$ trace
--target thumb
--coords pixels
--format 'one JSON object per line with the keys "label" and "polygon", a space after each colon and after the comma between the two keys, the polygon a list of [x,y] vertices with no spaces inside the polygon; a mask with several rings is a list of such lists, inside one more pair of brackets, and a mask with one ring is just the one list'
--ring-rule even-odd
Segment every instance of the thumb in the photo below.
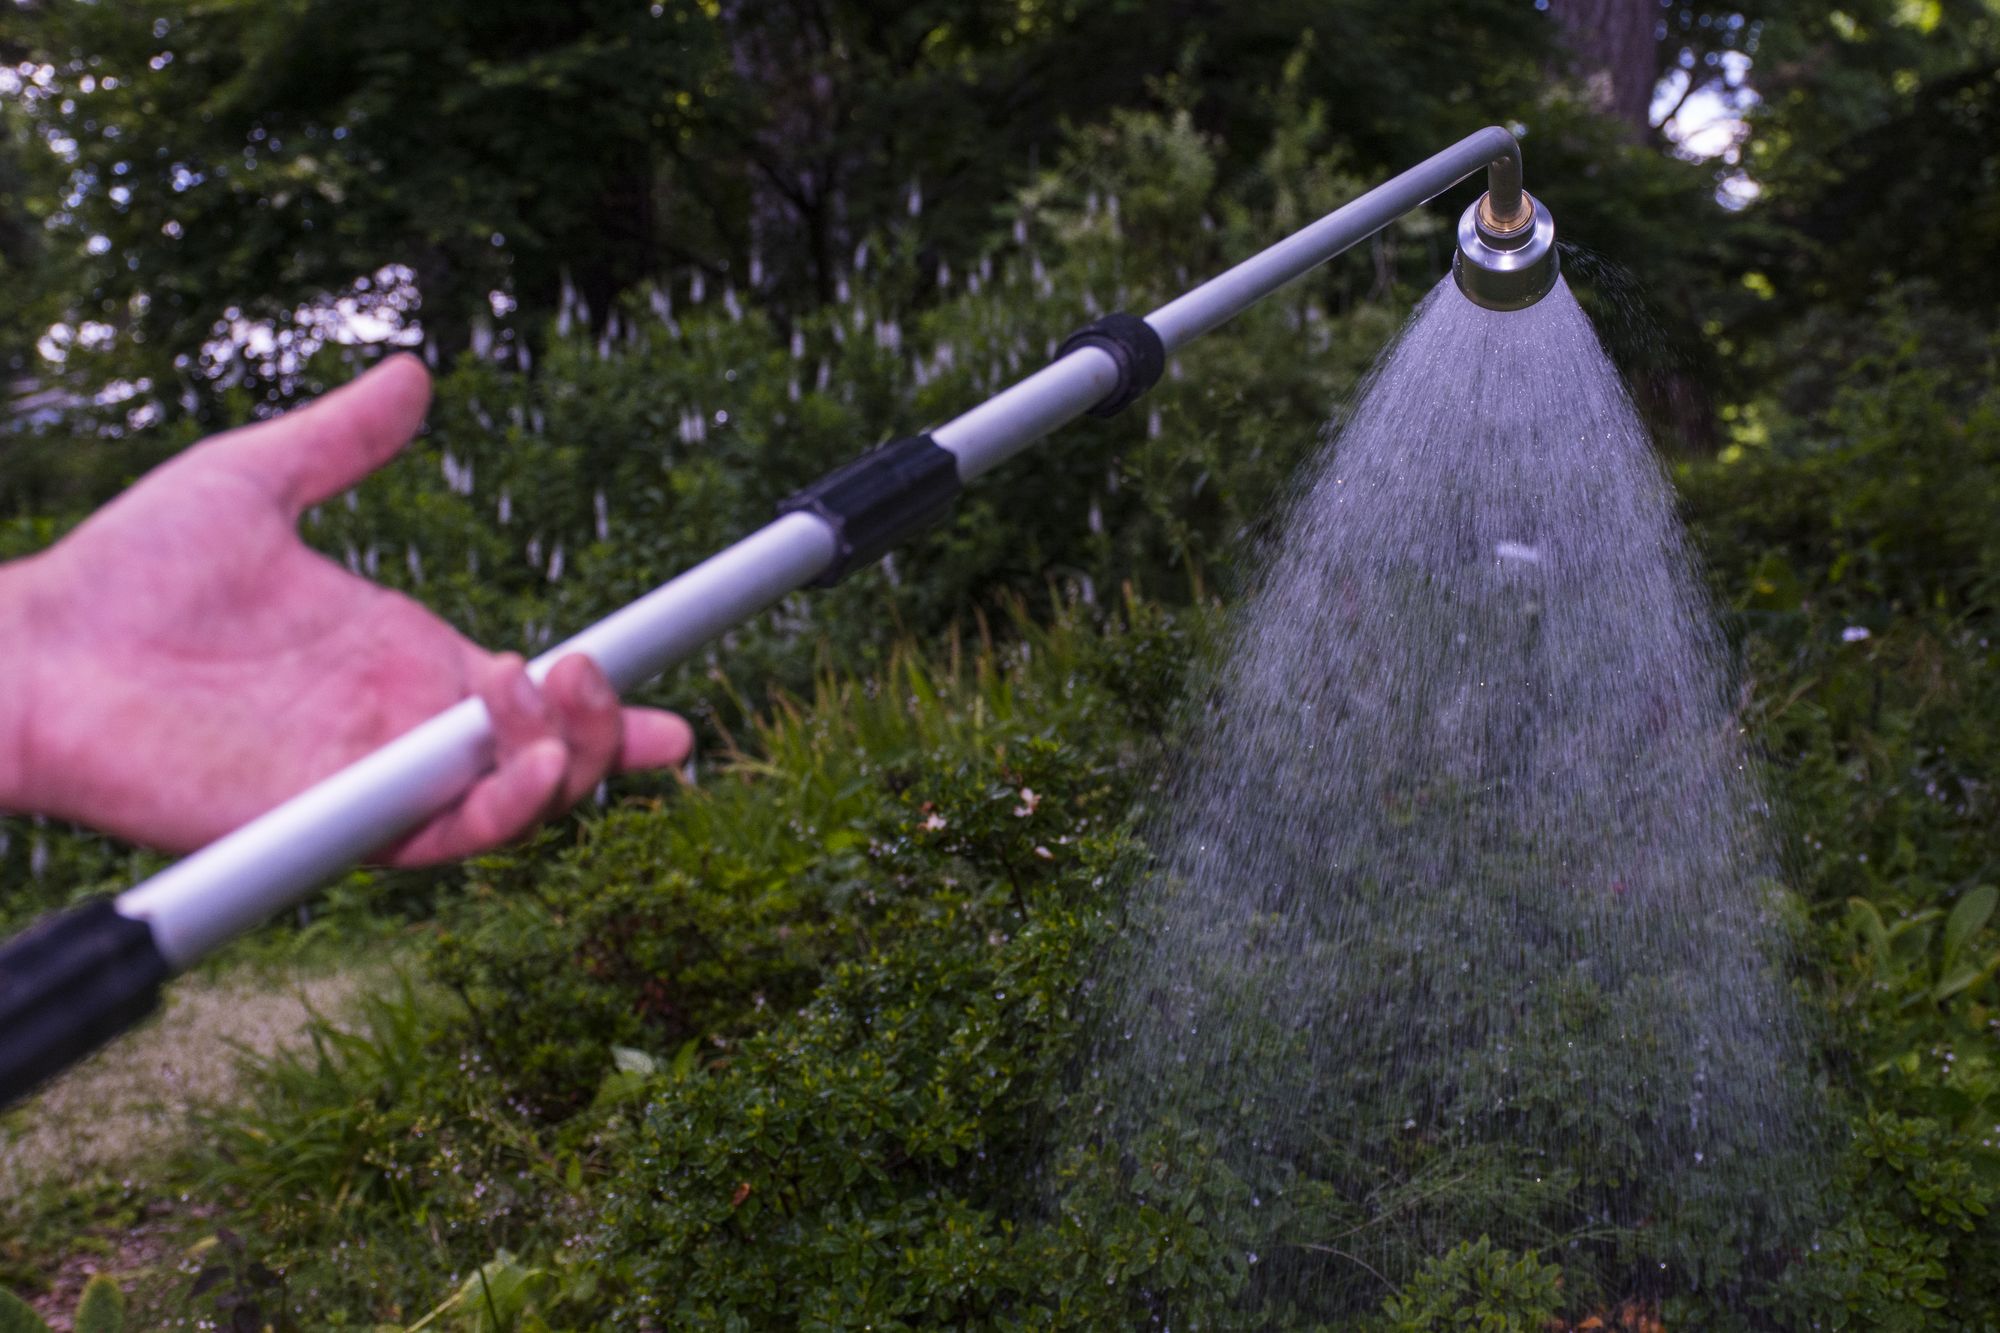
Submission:
{"label": "thumb", "polygon": [[275,488],[294,514],[343,493],[393,458],[411,438],[422,421],[431,397],[430,376],[418,358],[401,352],[304,407],[238,433],[233,444],[231,461],[258,473]]}

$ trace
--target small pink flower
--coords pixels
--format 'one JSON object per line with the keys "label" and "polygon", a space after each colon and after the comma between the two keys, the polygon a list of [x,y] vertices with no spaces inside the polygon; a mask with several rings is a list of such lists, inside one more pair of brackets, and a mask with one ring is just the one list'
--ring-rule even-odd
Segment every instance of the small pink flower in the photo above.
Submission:
{"label": "small pink flower", "polygon": [[926,831],[938,831],[943,829],[947,826],[947,822],[941,814],[933,813],[918,826]]}
{"label": "small pink flower", "polygon": [[1029,788],[1023,787],[1019,793],[1021,803],[1012,812],[1015,817],[1024,818],[1034,814],[1040,803],[1041,797]]}

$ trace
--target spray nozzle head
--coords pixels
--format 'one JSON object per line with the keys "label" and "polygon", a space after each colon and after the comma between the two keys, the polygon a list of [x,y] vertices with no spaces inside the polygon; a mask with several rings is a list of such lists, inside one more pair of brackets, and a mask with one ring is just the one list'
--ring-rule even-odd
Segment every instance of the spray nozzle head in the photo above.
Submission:
{"label": "spray nozzle head", "polygon": [[1458,244],[1453,263],[1454,278],[1463,295],[1480,306],[1505,311],[1522,309],[1537,302],[1552,289],[1559,273],[1553,221],[1546,207],[1524,191],[1517,194],[1518,204],[1504,216],[1497,208],[1490,190],[1467,208],[1458,225]]}

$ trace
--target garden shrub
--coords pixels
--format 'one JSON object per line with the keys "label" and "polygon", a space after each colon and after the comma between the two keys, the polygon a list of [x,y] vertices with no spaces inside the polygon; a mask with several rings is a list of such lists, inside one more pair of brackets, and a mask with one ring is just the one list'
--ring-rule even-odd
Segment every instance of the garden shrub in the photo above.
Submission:
{"label": "garden shrub", "polygon": [[1384,1307],[1386,1333],[1539,1333],[1554,1319],[1561,1299],[1561,1267],[1542,1263],[1533,1251],[1518,1256],[1495,1246],[1483,1234],[1477,1241],[1464,1241],[1426,1264]]}
{"label": "garden shrub", "polygon": [[[674,1105],[705,1127],[698,1161],[753,1187],[755,1216],[832,1203],[825,1173],[888,1173],[906,1190],[952,1170],[1021,1201],[1020,1151],[1038,1140],[1030,1111],[1051,1094],[1076,1020],[1074,988],[1105,931],[1137,760],[1152,749],[1106,683],[1139,666],[1164,681],[1198,635],[1190,624],[1137,604],[1096,628],[1080,608],[1043,629],[1019,621],[1008,644],[947,645],[939,663],[902,653],[874,680],[823,679],[813,704],[780,703],[702,787],[607,814],[561,851],[533,847],[480,860],[432,955],[436,988],[378,1002],[360,1032],[317,1029],[312,1051],[267,1065],[260,1104],[219,1124],[213,1182],[264,1239],[264,1262],[286,1274],[286,1291],[357,1319],[410,1314],[437,1301],[415,1274],[385,1271],[397,1246],[432,1245],[441,1271],[463,1274],[503,1247],[556,1274],[566,1310],[599,1312],[633,1294],[635,1251],[585,1243],[589,1211],[663,1266],[678,1256],[658,1235],[700,1237],[715,1218],[621,1205],[655,1176]],[[731,1157],[724,1122],[757,1137],[758,1172]],[[891,1009],[903,1013],[884,1050],[851,1051]],[[995,1201],[944,1208],[910,1216],[971,1216]],[[805,1149],[815,1134],[836,1136],[823,1161]],[[775,1243],[748,1265],[791,1263]],[[1035,1289],[1011,1268],[1009,1290]],[[800,1103],[780,1117],[780,1089]]]}
{"label": "garden shrub", "polygon": [[211,1118],[201,1181],[202,1197],[223,1201],[242,1230],[221,1223],[201,1247],[211,1251],[187,1299],[222,1316],[280,1329],[369,1326],[382,1319],[413,1319],[437,1301],[439,1291],[507,1245],[546,1249],[583,1215],[579,1150],[558,1154],[516,1110],[508,1086],[479,1052],[454,1038],[454,1016],[446,998],[409,981],[362,1000],[357,1017],[343,1024],[322,1019],[309,1027],[307,1045],[259,1061],[252,1102]]}
{"label": "garden shrub", "polygon": [[1108,886],[1121,846],[1115,830],[1097,827],[1114,791],[1075,753],[1047,741],[997,757],[923,765],[901,798],[900,818],[879,828],[882,916],[875,949],[834,969],[799,1019],[743,1043],[709,1079],[659,1090],[631,1147],[637,1169],[607,1193],[605,1247],[626,1292],[619,1319],[718,1328],[953,1326],[1032,1327],[1011,1314],[1043,1297],[1037,1256],[1019,1221],[1036,1205],[1031,1163],[1078,1020],[1079,991],[1112,924]]}
{"label": "garden shrub", "polygon": [[[1873,322],[1853,322],[1844,336],[1865,352],[1837,367],[1803,357],[1780,386],[1790,395],[1740,419],[1739,446],[1712,463],[1682,469],[1692,520],[1735,618],[1751,689],[1744,721],[1760,741],[1787,836],[1787,878],[1810,922],[1804,990],[1822,1014],[1833,1153],[1824,1179],[1826,1222],[1758,1306],[1779,1328],[2000,1328],[2000,1234],[1989,1211],[2000,1182],[2000,1078],[1990,1044],[2000,1005],[2000,949],[1989,887],[2000,874],[2000,681],[1992,641],[2000,560],[1991,517],[2000,494],[2000,412],[1976,340],[1965,358],[1942,357],[1921,311],[1892,298]],[[1789,391],[1801,383],[1837,384],[1828,401]],[[1700,1302],[1681,1302],[1682,1318],[1714,1318]]]}
{"label": "garden shrub", "polygon": [[1680,481],[1700,539],[1721,580],[1723,594],[1759,624],[1783,630],[1788,616],[1805,606],[1849,617],[1847,622],[1879,632],[1896,617],[1931,610],[1950,615],[1994,611],[2000,590],[2000,532],[1991,519],[2000,503],[2000,392],[1994,389],[1998,348],[1990,342],[1958,363],[1939,359],[1928,322],[1895,298],[1887,298],[1875,320],[1864,322],[1866,352],[1835,367],[1805,356],[1789,368],[1793,377],[1810,377],[1815,366],[1830,377],[1811,411],[1795,415],[1765,399],[1732,410],[1735,440],[1712,462],[1682,467]]}
{"label": "garden shrub", "polygon": [[1935,1119],[1874,1112],[1858,1122],[1835,1185],[1836,1218],[1779,1290],[1774,1306],[1785,1328],[1890,1329],[1902,1333],[1955,1330],[1979,1333],[2000,1328],[2000,1231],[1992,1212],[2000,1197],[2000,1177],[1990,1139],[1980,1141]]}
{"label": "garden shrub", "polygon": [[[617,1045],[670,1055],[688,1042],[727,1043],[801,1007],[832,963],[863,954],[905,924],[906,905],[881,880],[894,865],[900,802],[925,766],[968,754],[1009,753],[1021,786],[1033,787],[1030,758],[1055,739],[1111,769],[1130,759],[1133,730],[1117,687],[1135,670],[1168,684],[1186,647],[1188,617],[1177,622],[1135,601],[1100,634],[1079,607],[1044,630],[1015,615],[1012,647],[952,648],[941,665],[899,651],[878,678],[862,683],[823,676],[809,704],[780,700],[737,755],[701,791],[673,800],[671,812],[644,800],[586,826],[576,844],[553,856],[533,850],[482,859],[434,954],[434,974],[465,999],[471,1034],[526,1098],[552,1113],[571,1111],[588,1098]],[[984,838],[1018,877],[1040,858],[1014,840],[1042,828],[1035,800],[994,789],[994,820],[936,835],[953,848]]]}

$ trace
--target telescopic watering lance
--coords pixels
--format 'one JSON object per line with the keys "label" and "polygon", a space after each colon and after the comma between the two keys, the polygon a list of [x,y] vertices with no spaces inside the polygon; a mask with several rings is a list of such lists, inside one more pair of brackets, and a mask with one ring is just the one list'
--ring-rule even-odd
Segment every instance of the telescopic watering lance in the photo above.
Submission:
{"label": "telescopic watering lance", "polygon": [[[1557,280],[1553,225],[1546,210],[1523,191],[1520,146],[1505,128],[1477,132],[1145,316],[1110,314],[1071,335],[1052,363],[929,433],[887,442],[789,498],[771,523],[535,659],[527,670],[539,684],[557,661],[575,652],[590,656],[621,692],[641,684],[710,639],[804,585],[827,586],[944,514],[963,485],[1083,413],[1110,416],[1154,386],[1172,352],[1483,168],[1490,187],[1462,218],[1453,275],[1466,297],[1493,310],[1520,309],[1542,298]],[[0,1106],[10,1102],[131,1026],[155,1008],[164,980],[313,891],[319,884],[445,808],[493,763],[492,729],[483,704],[473,697],[459,703],[205,848],[114,898],[102,898],[43,921],[0,948]]]}

